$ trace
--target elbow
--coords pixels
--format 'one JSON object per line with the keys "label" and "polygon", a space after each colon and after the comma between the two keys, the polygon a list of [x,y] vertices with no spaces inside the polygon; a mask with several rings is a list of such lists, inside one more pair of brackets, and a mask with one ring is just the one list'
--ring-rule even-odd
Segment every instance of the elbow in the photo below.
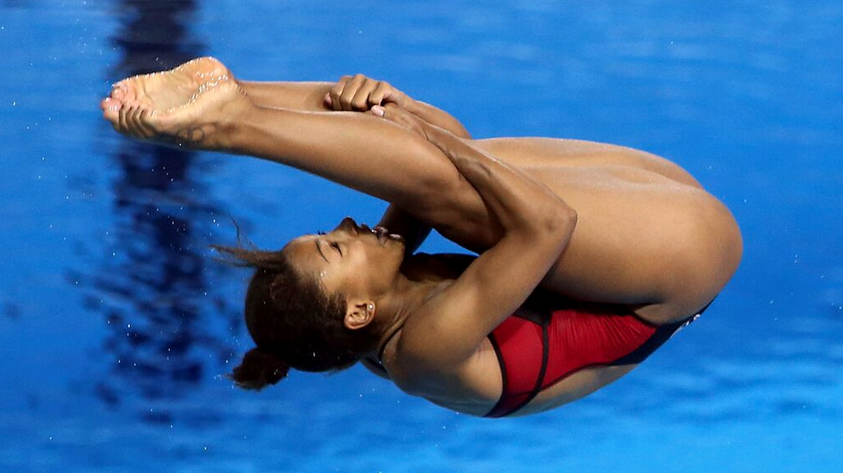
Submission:
{"label": "elbow", "polygon": [[552,238],[558,235],[571,233],[576,225],[578,220],[578,215],[576,211],[567,205],[548,205],[546,206],[529,208],[530,212],[525,212],[520,215],[519,224],[511,227],[511,231],[519,231],[543,237],[548,237]]}
{"label": "elbow", "polygon": [[567,206],[562,207],[557,207],[550,211],[542,214],[542,218],[537,219],[533,226],[533,234],[536,241],[549,247],[554,247],[562,251],[569,243],[577,224],[578,216],[576,211]]}
{"label": "elbow", "polygon": [[566,238],[571,234],[576,226],[578,218],[577,211],[566,205],[561,207],[557,207],[546,213],[541,226],[542,231],[552,237],[557,237],[562,236]]}

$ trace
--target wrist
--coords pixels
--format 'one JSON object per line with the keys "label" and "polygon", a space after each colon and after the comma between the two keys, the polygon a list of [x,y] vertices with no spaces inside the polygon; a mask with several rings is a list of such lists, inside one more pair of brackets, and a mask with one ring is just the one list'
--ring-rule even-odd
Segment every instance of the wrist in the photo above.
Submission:
{"label": "wrist", "polygon": [[414,114],[418,114],[422,107],[420,102],[410,97],[405,94],[405,98],[404,102],[401,106],[407,111]]}

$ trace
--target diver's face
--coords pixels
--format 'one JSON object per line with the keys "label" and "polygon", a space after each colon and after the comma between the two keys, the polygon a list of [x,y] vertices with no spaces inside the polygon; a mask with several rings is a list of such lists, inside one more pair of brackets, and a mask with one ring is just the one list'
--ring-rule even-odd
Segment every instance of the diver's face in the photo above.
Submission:
{"label": "diver's face", "polygon": [[375,299],[389,292],[397,275],[404,256],[404,243],[401,237],[389,234],[384,228],[371,229],[364,225],[358,225],[352,218],[345,218],[335,229],[328,233],[302,236],[290,242],[285,250],[295,267],[306,274],[316,277],[323,285],[328,293],[341,292],[347,297]]}

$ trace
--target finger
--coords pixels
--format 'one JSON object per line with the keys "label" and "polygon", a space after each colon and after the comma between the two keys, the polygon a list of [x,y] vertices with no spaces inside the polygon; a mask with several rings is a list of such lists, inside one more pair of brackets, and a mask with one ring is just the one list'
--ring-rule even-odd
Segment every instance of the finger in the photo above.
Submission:
{"label": "finger", "polygon": [[391,119],[401,120],[400,119],[415,121],[417,120],[414,115],[413,115],[394,103],[388,102],[381,107],[384,111],[384,117]]}
{"label": "finger", "polygon": [[353,110],[360,111],[365,111],[369,109],[369,96],[376,86],[376,82],[367,78],[360,86],[352,99],[351,105]]}
{"label": "finger", "polygon": [[407,117],[407,112],[393,104],[387,104],[383,106],[372,106],[372,112],[376,115],[404,126],[408,126],[415,122]]}
{"label": "finger", "polygon": [[349,82],[344,89],[343,92],[340,96],[340,101],[342,106],[342,110],[347,111],[352,111],[353,109],[351,103],[356,93],[359,89],[366,77],[361,74],[356,74]]}
{"label": "finger", "polygon": [[427,134],[426,129],[428,128],[427,123],[410,112],[403,108],[393,103],[386,103],[382,108],[384,112],[382,116],[387,119],[420,135],[427,138]]}
{"label": "finger", "polygon": [[369,106],[369,99],[371,94],[378,84],[377,82],[370,79],[367,79],[357,92],[352,101],[352,105],[355,110],[362,111],[368,110]]}
{"label": "finger", "polygon": [[390,87],[388,83],[382,81],[377,84],[374,90],[370,93],[369,98],[369,106],[382,105],[385,97]]}
{"label": "finger", "polygon": [[390,86],[383,99],[384,103],[393,103],[403,108],[407,108],[407,96],[402,92]]}
{"label": "finger", "polygon": [[351,77],[346,75],[346,76],[341,77],[339,81],[332,88],[330,92],[331,98],[331,102],[333,110],[337,111],[342,110],[340,102],[340,97],[345,87],[351,78]]}

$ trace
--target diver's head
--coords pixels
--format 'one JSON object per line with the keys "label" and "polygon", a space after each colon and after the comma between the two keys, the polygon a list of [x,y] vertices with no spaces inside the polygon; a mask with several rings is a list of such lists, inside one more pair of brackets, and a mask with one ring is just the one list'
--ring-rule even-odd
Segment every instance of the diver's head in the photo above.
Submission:
{"label": "diver's head", "polygon": [[383,318],[377,318],[379,302],[387,299],[394,289],[404,254],[404,245],[400,237],[388,235],[383,229],[372,230],[346,217],[331,233],[303,236],[293,240],[281,251],[267,252],[217,247],[247,264],[258,268],[247,289],[245,315],[248,329],[257,347],[249,351],[230,377],[242,388],[259,389],[283,379],[290,367],[304,371],[334,371],[347,368],[375,349],[384,327]]}
{"label": "diver's head", "polygon": [[314,279],[320,283],[328,294],[342,294],[347,300],[348,305],[347,309],[346,326],[350,329],[355,329],[366,320],[360,320],[354,315],[363,316],[358,311],[388,294],[393,290],[404,255],[404,244],[400,237],[388,234],[385,229],[378,228],[374,230],[364,225],[359,225],[352,219],[347,217],[331,232],[303,236],[292,240],[283,250],[289,261],[301,274]]}

